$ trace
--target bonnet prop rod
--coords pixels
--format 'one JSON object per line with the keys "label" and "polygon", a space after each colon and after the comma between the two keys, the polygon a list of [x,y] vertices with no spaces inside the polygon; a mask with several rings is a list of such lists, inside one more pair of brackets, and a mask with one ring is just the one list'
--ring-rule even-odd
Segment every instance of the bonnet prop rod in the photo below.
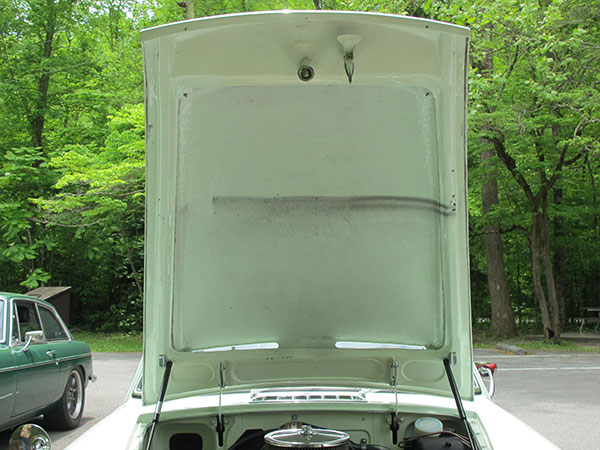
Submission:
{"label": "bonnet prop rod", "polygon": [[471,428],[468,422],[459,392],[457,387],[456,382],[451,369],[450,362],[449,358],[444,358],[443,361],[444,366],[449,383],[457,408],[459,415],[460,420],[463,422],[470,446],[471,450],[476,450],[480,448],[475,445],[475,441],[473,437]]}
{"label": "bonnet prop rod", "polygon": [[216,421],[216,427],[218,442],[218,446],[222,448],[224,444],[225,422],[224,418],[222,414],[222,402],[223,392],[225,388],[226,384],[225,377],[225,365],[220,361],[218,371],[219,369],[219,396],[218,411]]}
{"label": "bonnet prop rod", "polygon": [[164,361],[164,358],[161,357],[161,368],[164,362],[165,370],[161,387],[158,400],[156,404],[154,415],[151,423],[151,427],[149,431],[147,444],[146,446],[146,450],[150,450],[151,445],[156,426],[158,424],[162,407],[168,384],[173,363],[169,360]]}
{"label": "bonnet prop rod", "polygon": [[391,377],[390,384],[393,388],[395,400],[394,410],[391,414],[390,419],[390,428],[392,435],[392,442],[394,445],[398,444],[398,439],[399,423],[400,421],[398,411],[398,402],[397,379],[397,371],[399,366],[397,362],[392,358],[390,363],[391,371]]}

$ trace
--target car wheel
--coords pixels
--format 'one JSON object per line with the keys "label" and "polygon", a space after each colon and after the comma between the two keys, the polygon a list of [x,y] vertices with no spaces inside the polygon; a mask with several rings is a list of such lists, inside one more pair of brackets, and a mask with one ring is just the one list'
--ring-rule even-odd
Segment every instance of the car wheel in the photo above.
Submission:
{"label": "car wheel", "polygon": [[80,369],[73,369],[69,375],[63,395],[57,404],[52,410],[45,414],[45,418],[49,427],[56,429],[65,430],[73,429],[78,426],[81,420],[83,412],[85,397],[84,385],[82,375]]}

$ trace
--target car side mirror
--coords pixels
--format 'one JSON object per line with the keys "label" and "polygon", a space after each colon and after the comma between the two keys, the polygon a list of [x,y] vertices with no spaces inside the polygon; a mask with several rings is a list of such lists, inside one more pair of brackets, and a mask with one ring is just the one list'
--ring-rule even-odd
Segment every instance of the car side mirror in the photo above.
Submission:
{"label": "car side mirror", "polygon": [[51,450],[51,441],[47,432],[39,426],[34,424],[26,424],[17,428],[12,434],[9,443],[9,450]]}
{"label": "car side mirror", "polygon": [[487,389],[489,397],[492,398],[495,393],[495,386],[494,375],[497,368],[497,363],[480,363],[476,362],[475,364],[479,373],[482,378],[488,378],[488,384]]}
{"label": "car side mirror", "polygon": [[26,340],[24,345],[22,349],[17,352],[26,352],[31,345],[42,344],[46,344],[46,339],[43,331],[39,330],[35,331],[30,331],[25,333]]}
{"label": "car side mirror", "polygon": [[479,362],[475,363],[479,371],[482,376],[488,376],[483,373],[483,372],[487,373],[487,370],[483,370],[483,371],[480,369],[488,369],[491,373],[492,375],[496,373],[495,372],[497,368],[497,364],[488,362],[483,363]]}

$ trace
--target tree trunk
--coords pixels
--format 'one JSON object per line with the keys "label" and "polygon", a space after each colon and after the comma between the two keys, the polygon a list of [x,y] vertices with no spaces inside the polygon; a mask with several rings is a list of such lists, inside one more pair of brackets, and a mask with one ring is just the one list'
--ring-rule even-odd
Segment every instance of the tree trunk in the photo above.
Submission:
{"label": "tree trunk", "polygon": [[[491,141],[499,158],[522,189],[530,205],[532,214],[531,240],[532,274],[535,296],[540,306],[545,339],[552,339],[555,343],[560,343],[560,315],[552,264],[549,236],[548,193],[558,179],[564,166],[575,162],[584,154],[580,153],[566,162],[565,157],[568,146],[562,148],[559,161],[554,168],[554,173],[549,179],[544,170],[540,171],[541,187],[537,194],[534,194],[529,184],[517,167],[516,160],[506,152],[504,136],[500,134],[496,137],[487,139]],[[542,276],[540,264],[540,259],[543,264],[547,297],[542,282]],[[538,150],[538,158],[541,164],[545,162],[543,153]],[[541,150],[541,145],[536,147]]]}
{"label": "tree trunk", "polygon": [[[593,218],[593,236],[596,247],[598,243],[599,232],[598,228],[599,226],[599,218],[597,212],[597,196],[595,186],[594,172],[590,162],[589,156],[586,154],[585,158],[585,162],[587,167],[590,178],[591,189],[592,193],[592,204],[594,213]],[[596,274],[597,304],[600,305],[600,270],[596,269]]]}
{"label": "tree trunk", "polygon": [[[498,222],[494,222],[484,225],[484,238],[486,257],[487,274],[491,305],[491,333],[496,336],[516,336],[516,328],[506,274],[501,237]],[[484,215],[491,211],[498,203],[498,192],[497,179],[495,175],[482,185],[482,205]],[[482,164],[488,166],[494,153],[494,149],[484,150],[481,156]]]}
{"label": "tree trunk", "polygon": [[[554,252],[553,263],[557,296],[560,310],[560,321],[561,329],[567,324],[567,311],[564,290],[564,276],[565,272],[564,261],[564,249],[561,239],[564,235],[564,220],[560,215],[556,215],[553,220],[554,230],[553,234],[554,238]],[[553,196],[554,204],[558,205],[562,204],[563,194],[562,188],[557,188],[553,190]]]}
{"label": "tree trunk", "polygon": [[542,199],[541,231],[540,238],[542,256],[542,260],[550,309],[551,320],[554,333],[552,338],[555,343],[560,343],[560,334],[561,330],[560,317],[560,310],[552,263],[552,259],[550,247],[550,238],[548,208],[548,196],[546,192]]}
{"label": "tree trunk", "polygon": [[541,222],[541,217],[538,211],[532,211],[532,218],[531,252],[532,262],[532,274],[534,289],[534,293],[540,307],[544,336],[547,340],[554,338],[554,333],[548,304],[542,283],[540,262],[541,252],[540,246]]}
{"label": "tree trunk", "polygon": [[[535,209],[532,213],[532,235],[531,242],[532,264],[532,273],[535,296],[539,303],[544,331],[544,337],[556,343],[560,343],[560,316],[551,260],[549,240],[549,231],[547,209],[547,195],[542,201],[542,213]],[[546,294],[542,280],[540,261],[542,262],[544,271],[545,285],[548,294]]]}
{"label": "tree trunk", "polygon": [[44,127],[47,109],[49,84],[50,84],[50,72],[47,62],[52,55],[56,25],[56,7],[53,1],[50,0],[46,2],[48,7],[47,14],[47,20],[45,26],[44,40],[42,43],[43,50],[41,64],[42,69],[38,82],[38,94],[34,111],[30,120],[32,130],[32,145],[39,148],[43,148],[43,137]]}

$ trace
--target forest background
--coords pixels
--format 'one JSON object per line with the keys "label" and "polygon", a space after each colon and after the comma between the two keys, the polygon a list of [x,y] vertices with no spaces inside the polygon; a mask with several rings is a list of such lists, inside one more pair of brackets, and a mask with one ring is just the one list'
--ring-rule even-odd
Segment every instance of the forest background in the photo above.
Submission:
{"label": "forest background", "polygon": [[236,12],[281,9],[363,10],[414,16],[461,24],[471,28],[468,155],[472,302],[474,326],[498,337],[533,332],[559,343],[561,332],[573,326],[583,307],[600,305],[600,0],[390,0],[379,2],[368,0],[198,0],[178,3],[172,0],[0,0],[0,291],[24,292],[41,285],[72,286],[71,322],[84,329],[135,332],[142,329],[144,201],[144,106],[142,57],[138,32],[144,28],[185,19],[188,14],[197,17]]}

